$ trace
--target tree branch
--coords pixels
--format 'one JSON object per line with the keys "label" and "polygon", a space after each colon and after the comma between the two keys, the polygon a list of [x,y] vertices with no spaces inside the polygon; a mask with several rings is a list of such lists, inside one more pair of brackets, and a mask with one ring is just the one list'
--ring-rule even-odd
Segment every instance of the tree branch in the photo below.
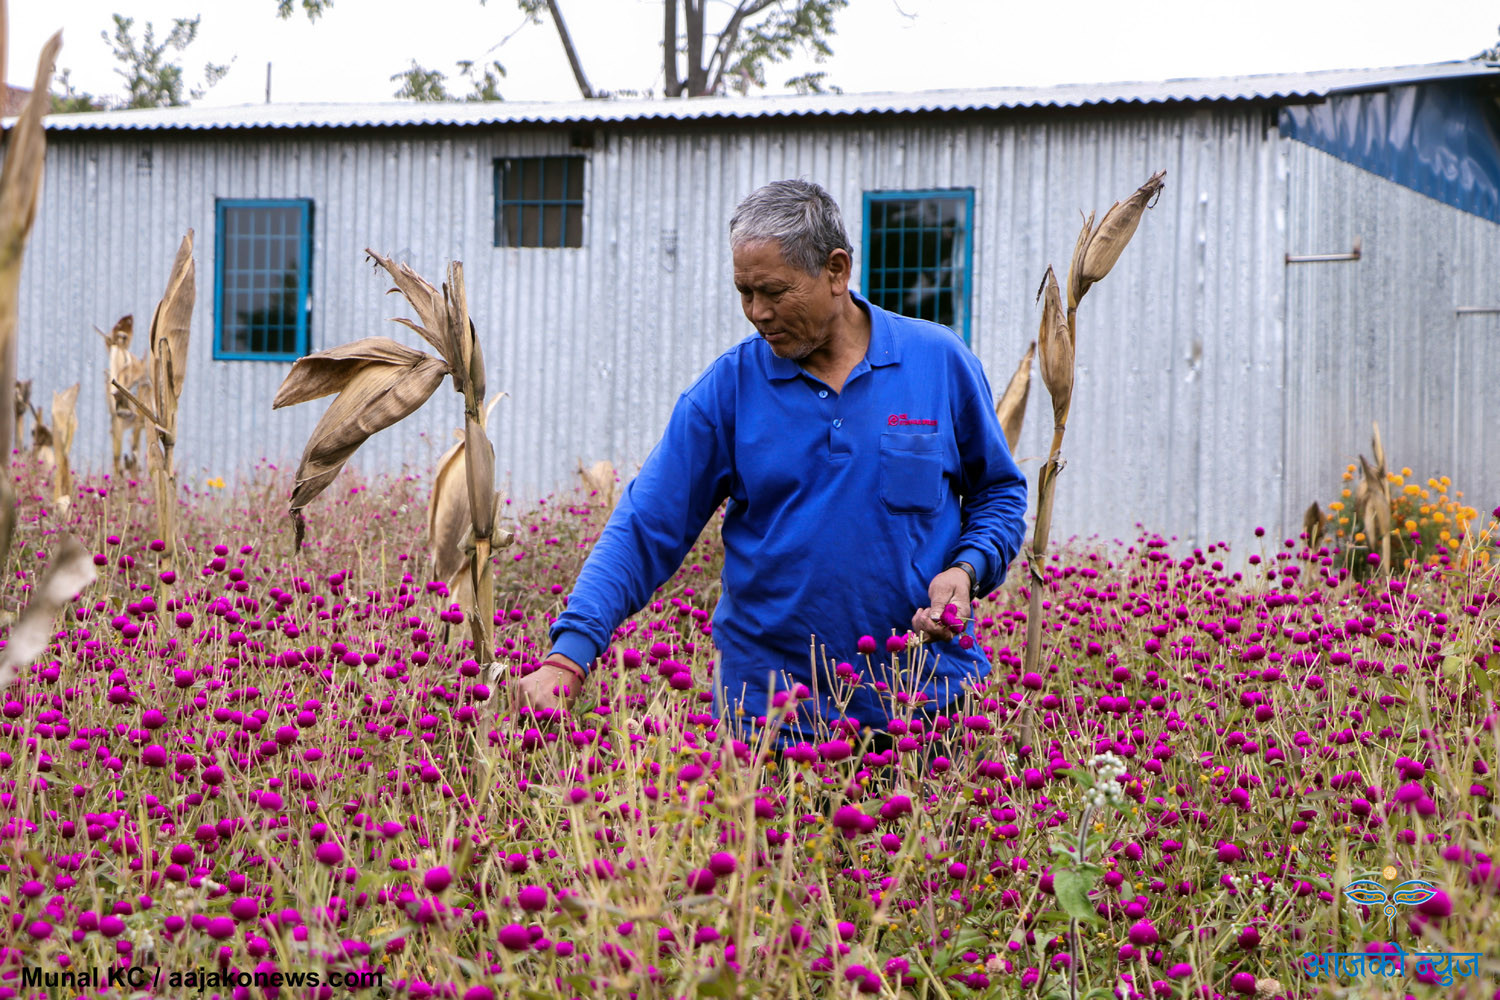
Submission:
{"label": "tree branch", "polygon": [[689,97],[701,96],[707,92],[705,88],[707,76],[702,60],[704,35],[703,0],[683,0],[687,35],[687,84]]}
{"label": "tree branch", "polygon": [[729,60],[729,56],[734,50],[743,21],[771,6],[777,0],[744,0],[737,5],[734,13],[719,36],[715,49],[705,70],[706,77],[710,66],[714,68],[712,82],[706,89],[706,93],[717,92]]}
{"label": "tree branch", "polygon": [[663,0],[664,13],[663,52],[665,77],[663,91],[665,97],[678,97],[683,90],[678,68],[677,39],[677,0]]}
{"label": "tree branch", "polygon": [[564,48],[569,64],[584,99],[592,99],[597,96],[586,77],[574,44],[556,0],[547,0],[547,5]]}

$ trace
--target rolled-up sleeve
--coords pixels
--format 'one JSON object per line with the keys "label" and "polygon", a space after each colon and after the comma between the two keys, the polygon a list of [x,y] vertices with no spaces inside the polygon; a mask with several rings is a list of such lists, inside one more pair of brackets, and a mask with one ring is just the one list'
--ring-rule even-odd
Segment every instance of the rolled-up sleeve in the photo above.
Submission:
{"label": "rolled-up sleeve", "polygon": [[990,385],[977,360],[962,366],[958,391],[961,407],[954,420],[960,463],[960,493],[962,497],[961,534],[950,562],[967,561],[974,567],[979,593],[988,594],[1000,586],[1022,545],[1028,494],[1026,480],[1010,452],[995,411]]}
{"label": "rolled-up sleeve", "polygon": [[622,621],[643,608],[654,592],[675,572],[710,517],[727,496],[730,474],[727,451],[719,426],[686,393],[679,398],[662,437],[625,491],[584,565],[568,599],[568,606],[551,627],[552,652],[565,655],[588,670]]}

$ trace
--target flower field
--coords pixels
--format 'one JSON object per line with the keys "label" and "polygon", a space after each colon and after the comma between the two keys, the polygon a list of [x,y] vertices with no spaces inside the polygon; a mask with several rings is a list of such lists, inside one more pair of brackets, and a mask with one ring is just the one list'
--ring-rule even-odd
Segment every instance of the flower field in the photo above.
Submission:
{"label": "flower field", "polygon": [[[291,477],[267,466],[239,486],[184,494],[171,583],[163,583],[149,485],[81,476],[67,510],[54,508],[44,470],[17,465],[20,517],[6,610],[15,612],[63,531],[92,551],[100,577],[61,618],[50,650],[0,694],[0,898],[8,911],[0,996],[786,997],[1500,997],[1500,878],[1494,769],[1500,756],[1493,678],[1500,664],[1499,512],[1466,520],[1461,539],[1393,576],[1353,574],[1331,549],[1265,537],[1256,552],[1185,548],[1150,534],[1120,547],[1069,546],[1047,557],[1041,671],[1021,671],[1028,595],[1021,570],[972,611],[995,668],[955,718],[911,716],[889,754],[866,753],[859,730],[833,731],[762,766],[734,723],[712,717],[712,614],[722,553],[712,526],[651,605],[622,627],[568,716],[513,713],[504,680],[478,664],[460,608],[429,575],[423,544],[428,485],[419,478],[339,479],[309,515],[308,543],[295,554],[283,511]],[[517,541],[495,553],[495,639],[502,669],[523,672],[547,652],[547,630],[607,513],[598,497],[577,493],[499,512]],[[1306,976],[1303,953],[1387,953],[1394,943],[1408,953],[1403,977]],[[1362,877],[1386,887],[1425,878],[1436,894],[1386,913],[1341,891]],[[1416,970],[1412,952],[1479,953],[1469,978]],[[830,685],[860,683],[856,636],[831,658]],[[876,636],[874,658],[941,652]]]}

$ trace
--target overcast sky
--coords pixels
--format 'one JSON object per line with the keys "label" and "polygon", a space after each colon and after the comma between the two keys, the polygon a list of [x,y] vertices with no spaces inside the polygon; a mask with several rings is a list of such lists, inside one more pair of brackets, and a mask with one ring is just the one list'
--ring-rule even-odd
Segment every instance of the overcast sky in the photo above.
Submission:
{"label": "overcast sky", "polygon": [[[837,19],[828,79],[849,92],[1162,79],[1414,64],[1467,58],[1496,42],[1500,0],[1255,0],[854,0]],[[71,68],[75,86],[96,94],[120,89],[109,45],[99,37],[116,12],[155,24],[163,37],[174,17],[202,15],[199,40],[186,53],[190,83],[199,80],[204,62],[233,63],[228,76],[199,103],[207,105],[258,103],[265,99],[267,62],[271,62],[274,101],[382,101],[394,99],[390,77],[414,60],[453,73],[456,60],[499,60],[509,73],[500,89],[508,100],[570,100],[579,97],[551,24],[527,26],[511,0],[341,0],[318,22],[278,20],[271,0],[11,0],[7,82],[30,87],[38,47],[53,30],[65,30],[60,67]],[[660,3],[655,0],[559,0],[594,86],[611,90],[660,88]],[[769,73],[774,85],[810,64]]]}

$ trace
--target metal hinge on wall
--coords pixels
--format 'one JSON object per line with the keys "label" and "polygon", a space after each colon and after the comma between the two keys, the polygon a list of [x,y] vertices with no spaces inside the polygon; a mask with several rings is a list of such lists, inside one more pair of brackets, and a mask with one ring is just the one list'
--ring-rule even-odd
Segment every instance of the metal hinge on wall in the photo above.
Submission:
{"label": "metal hinge on wall", "polygon": [[1332,261],[1358,261],[1361,257],[1362,242],[1361,237],[1355,236],[1352,249],[1348,252],[1317,254],[1304,254],[1296,255],[1289,253],[1285,254],[1285,263],[1289,264],[1296,263]]}

